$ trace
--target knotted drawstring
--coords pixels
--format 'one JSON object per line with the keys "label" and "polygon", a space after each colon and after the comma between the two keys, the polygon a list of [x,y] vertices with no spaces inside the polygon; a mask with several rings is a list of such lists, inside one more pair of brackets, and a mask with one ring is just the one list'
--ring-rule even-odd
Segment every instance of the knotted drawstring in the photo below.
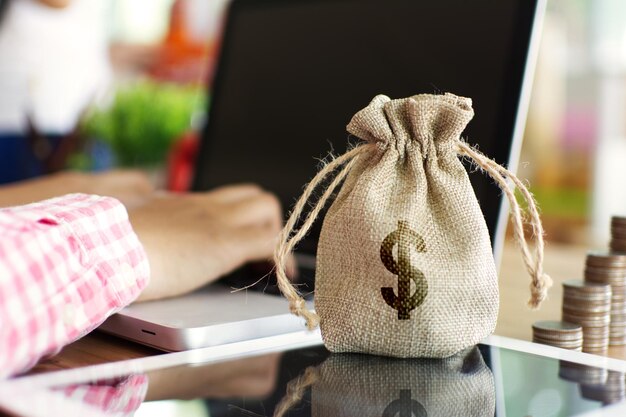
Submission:
{"label": "knotted drawstring", "polygon": [[[528,302],[529,307],[536,309],[547,296],[547,291],[552,285],[552,280],[549,275],[543,272],[544,246],[544,232],[534,198],[527,188],[519,178],[511,172],[475,149],[463,141],[458,141],[459,154],[466,156],[475,164],[496,181],[509,200],[514,229],[514,237],[520,248],[525,266],[532,280],[530,287],[531,297]],[[514,193],[514,190],[505,179],[509,178],[520,191],[527,204],[530,217],[529,222],[533,229],[533,235],[535,242],[535,258],[533,259],[527,244],[524,231],[521,210]]]}
{"label": "knotted drawstring", "polygon": [[[294,248],[307,234],[331,195],[348,174],[361,154],[379,146],[372,143],[365,143],[354,148],[325,165],[308,184],[295,206],[286,224],[280,234],[274,254],[278,286],[289,302],[290,312],[306,319],[307,327],[312,330],[319,325],[319,315],[307,309],[302,295],[295,289],[286,274],[286,264]],[[466,157],[495,180],[509,200],[513,219],[514,236],[521,249],[523,260],[531,278],[531,297],[527,305],[536,310],[547,295],[547,291],[552,285],[552,279],[543,272],[544,244],[543,236],[544,232],[534,198],[525,185],[511,172],[459,139],[457,143],[459,154]],[[528,205],[535,243],[535,255],[533,259],[524,234],[521,210],[514,193],[506,178],[510,179],[521,192]],[[294,232],[294,228],[314,190],[333,172],[343,166],[325,190],[308,215],[300,228]]]}

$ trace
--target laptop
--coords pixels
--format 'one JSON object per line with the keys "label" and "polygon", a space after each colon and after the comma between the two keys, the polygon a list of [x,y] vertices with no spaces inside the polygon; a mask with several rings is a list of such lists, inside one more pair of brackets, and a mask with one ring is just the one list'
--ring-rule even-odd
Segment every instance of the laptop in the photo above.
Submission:
{"label": "laptop", "polygon": [[[420,93],[451,92],[474,99],[475,117],[463,134],[471,144],[477,144],[481,151],[515,171],[519,153],[544,2],[540,0],[443,0],[431,1],[397,0],[233,0],[229,7],[218,64],[210,91],[211,95],[208,120],[202,136],[193,189],[199,192],[226,184],[254,182],[277,195],[287,212],[318,168],[320,157],[344,152],[349,140],[345,127],[353,114],[367,105],[379,92],[396,99]],[[100,330],[171,352],[297,331],[304,328],[304,320],[290,315],[287,305],[267,279],[249,291],[231,292],[259,280],[268,270],[246,267],[219,283],[183,297],[131,305],[107,320]],[[508,209],[499,190],[484,176],[477,172],[470,177],[486,221],[497,261],[502,249]],[[316,244],[322,224],[321,217],[307,238],[299,244],[297,255],[303,292],[313,292]]]}

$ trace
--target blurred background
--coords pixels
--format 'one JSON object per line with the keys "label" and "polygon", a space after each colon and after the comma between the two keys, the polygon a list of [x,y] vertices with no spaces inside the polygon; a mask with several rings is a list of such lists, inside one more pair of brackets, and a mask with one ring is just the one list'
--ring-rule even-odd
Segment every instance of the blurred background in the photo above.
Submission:
{"label": "blurred background", "polygon": [[117,166],[142,168],[148,172],[158,186],[181,190],[188,188],[197,132],[203,125],[210,95],[207,88],[216,56],[222,19],[226,4],[224,0],[0,0],[0,172],[1,184],[67,168],[82,170],[102,170]]}
{"label": "blurred background", "polygon": [[[101,170],[116,166],[144,168],[158,185],[175,190],[185,190],[189,185],[198,131],[202,127],[210,97],[208,89],[219,44],[223,16],[228,0],[83,0],[70,2],[64,7],[66,0],[0,0],[3,11],[0,24],[0,154],[24,155],[20,158],[5,158],[0,161],[0,184],[64,169]],[[549,0],[521,158],[520,175],[528,179],[542,209],[549,242],[603,246],[609,241],[609,215],[626,212],[626,189],[621,182],[626,176],[626,35],[626,3],[622,0]]]}
{"label": "blurred background", "polygon": [[606,246],[609,239],[610,215],[626,213],[626,191],[620,180],[626,175],[626,121],[625,115],[626,71],[626,3],[618,0],[548,0],[548,9],[544,26],[523,146],[520,174],[529,179],[542,209],[548,238],[552,242],[576,243]]}

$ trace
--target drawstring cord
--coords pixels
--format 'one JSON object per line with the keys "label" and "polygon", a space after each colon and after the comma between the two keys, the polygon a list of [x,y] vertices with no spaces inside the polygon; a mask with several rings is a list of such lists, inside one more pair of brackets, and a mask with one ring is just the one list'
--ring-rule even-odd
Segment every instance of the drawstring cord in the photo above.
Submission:
{"label": "drawstring cord", "polygon": [[[286,275],[287,260],[295,247],[307,234],[331,195],[346,177],[361,154],[372,148],[376,144],[363,144],[354,148],[325,165],[308,184],[295,206],[286,224],[280,234],[274,254],[278,286],[289,302],[290,311],[306,320],[307,327],[311,330],[319,326],[319,316],[306,308],[306,304],[302,296],[295,288]],[[509,200],[511,209],[515,240],[519,244],[525,266],[531,278],[531,296],[528,305],[535,310],[547,296],[547,291],[552,285],[551,277],[543,272],[544,246],[544,232],[534,198],[525,185],[511,172],[464,142],[458,140],[458,153],[468,158],[497,182]],[[515,197],[514,188],[509,185],[506,178],[512,181],[515,187],[519,189],[528,206],[535,244],[535,257],[532,256],[525,237],[521,209]],[[307,216],[301,227],[294,232],[296,224],[315,189],[333,172],[342,167]]]}
{"label": "drawstring cord", "polygon": [[[274,255],[278,285],[284,296],[288,299],[291,312],[296,315],[305,318],[309,329],[314,329],[319,323],[319,316],[315,313],[308,310],[304,300],[300,294],[291,283],[286,274],[286,264],[293,249],[306,235],[326,203],[334,191],[347,175],[360,154],[365,151],[368,145],[360,145],[333,160],[324,166],[306,187],[302,195],[297,202],[285,226],[279,235],[278,243]],[[306,204],[316,187],[331,173],[343,164],[346,164],[338,173],[308,215],[301,228],[293,234],[295,225],[303,211]]]}
{"label": "drawstring cord", "polygon": [[[521,250],[524,263],[532,281],[530,286],[531,294],[528,304],[530,308],[537,309],[546,298],[548,289],[552,286],[552,279],[543,271],[544,249],[543,228],[534,198],[522,181],[518,177],[508,170],[475,149],[465,142],[459,141],[458,145],[461,155],[467,156],[474,163],[496,181],[509,200],[513,224],[514,237]],[[526,202],[530,216],[529,222],[533,229],[533,236],[535,243],[535,255],[534,260],[525,238],[521,210],[514,193],[515,188],[510,186],[506,179],[510,179],[520,192]]]}

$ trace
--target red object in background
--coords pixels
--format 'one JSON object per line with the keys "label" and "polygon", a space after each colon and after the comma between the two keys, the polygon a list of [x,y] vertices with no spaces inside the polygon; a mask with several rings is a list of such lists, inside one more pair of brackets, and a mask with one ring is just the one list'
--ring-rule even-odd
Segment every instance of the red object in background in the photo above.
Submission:
{"label": "red object in background", "polygon": [[184,192],[190,189],[194,171],[196,158],[199,147],[199,142],[198,133],[194,131],[188,131],[182,135],[180,139],[175,142],[169,154],[167,176],[167,189],[176,192]]}
{"label": "red object in background", "polygon": [[168,33],[159,49],[157,60],[148,72],[151,77],[160,80],[182,84],[205,85],[210,79],[216,54],[215,41],[209,41],[202,43],[193,40],[189,34],[186,26],[184,14],[185,0],[176,0],[172,6]]}

